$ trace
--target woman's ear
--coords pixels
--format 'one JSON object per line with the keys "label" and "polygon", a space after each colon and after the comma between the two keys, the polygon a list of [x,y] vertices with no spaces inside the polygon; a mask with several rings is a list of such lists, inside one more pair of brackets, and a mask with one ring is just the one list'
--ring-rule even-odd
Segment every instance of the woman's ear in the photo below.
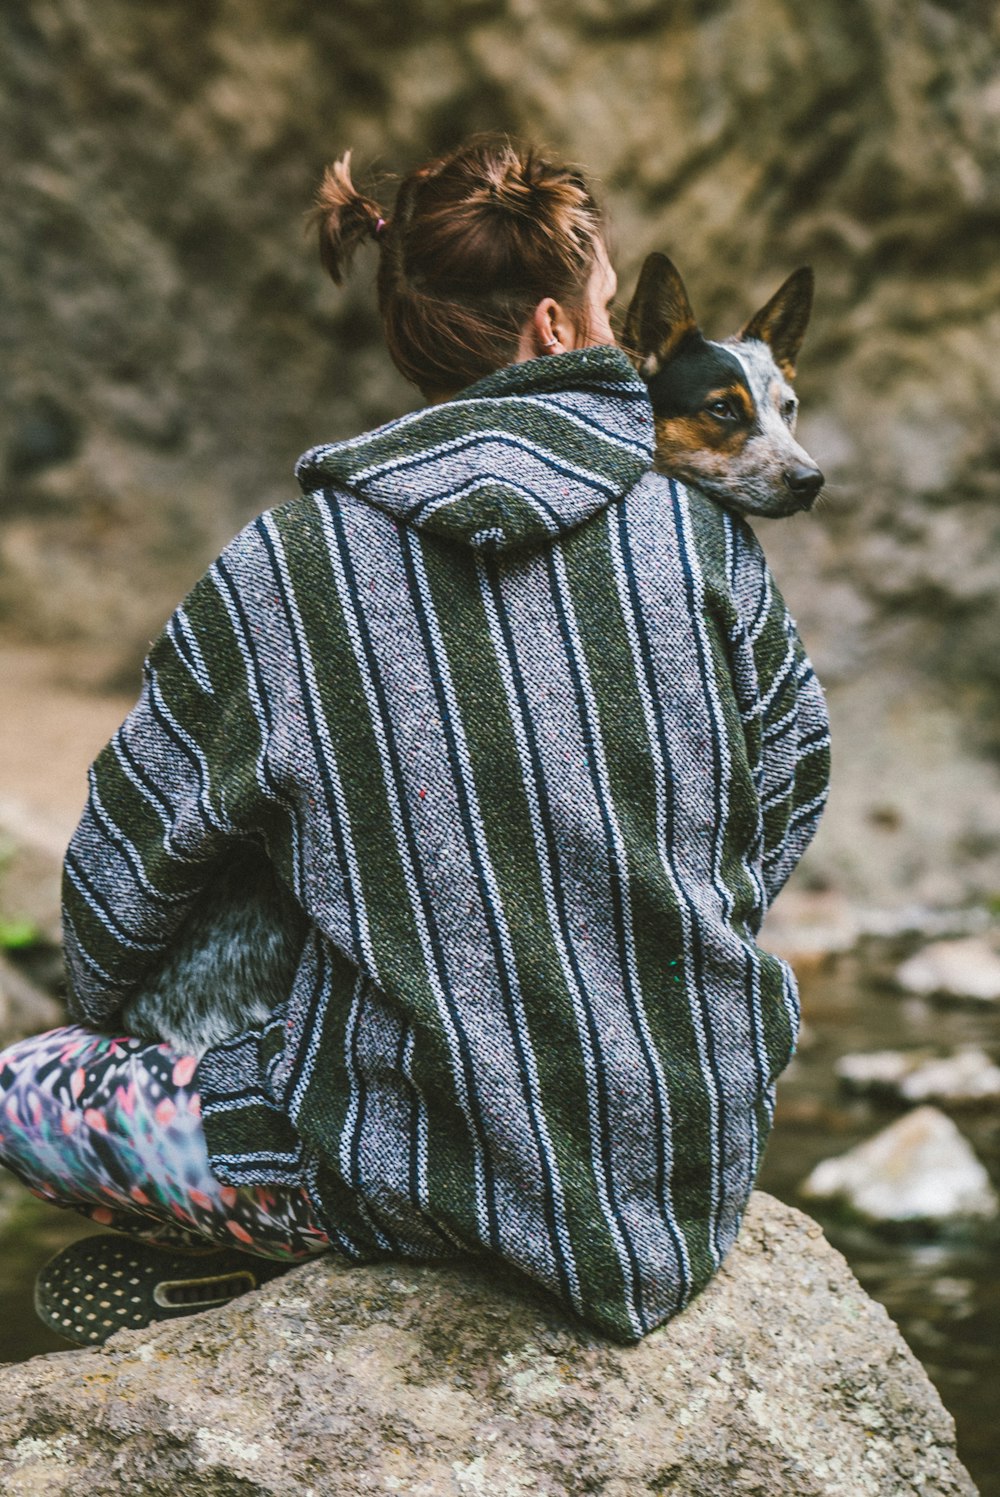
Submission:
{"label": "woman's ear", "polygon": [[559,302],[549,296],[539,301],[522,331],[518,352],[518,362],[540,356],[565,352],[576,346],[576,329]]}

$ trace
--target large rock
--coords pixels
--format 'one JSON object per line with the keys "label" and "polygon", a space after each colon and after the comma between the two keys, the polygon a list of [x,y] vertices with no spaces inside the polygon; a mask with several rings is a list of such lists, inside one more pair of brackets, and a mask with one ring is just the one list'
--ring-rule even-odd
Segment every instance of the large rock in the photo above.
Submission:
{"label": "large rock", "polygon": [[143,1332],[122,1332],[105,1349],[62,1353],[6,1369],[0,1391],[0,1484],[7,1497],[139,1497],[143,1494],[237,1497],[357,1497],[370,1493],[428,1497],[558,1497],[563,1494],[777,1497],[974,1497],[975,1488],[955,1455],[952,1421],[885,1311],[867,1298],[813,1221],[759,1193],[753,1200],[739,1242],[717,1278],[685,1314],[634,1348],[622,1349],[569,1323],[551,1304],[489,1272],[390,1265],[352,1270],[323,1259],[220,1311]]}

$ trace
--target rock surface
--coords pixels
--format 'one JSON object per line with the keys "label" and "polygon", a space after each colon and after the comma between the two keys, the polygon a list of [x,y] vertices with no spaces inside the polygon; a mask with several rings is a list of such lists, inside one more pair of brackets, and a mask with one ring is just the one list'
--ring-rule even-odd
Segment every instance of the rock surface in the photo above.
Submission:
{"label": "rock surface", "polygon": [[993,1003],[1000,1002],[1000,953],[993,942],[979,937],[932,942],[917,952],[898,968],[896,978],[900,986],[907,992],[922,996]]}
{"label": "rock surface", "polygon": [[54,999],[13,966],[4,956],[0,953],[0,1048],[28,1034],[55,1027],[65,1021],[64,1011]]}
{"label": "rock surface", "polygon": [[322,1259],[217,1312],[146,1331],[121,1333],[103,1350],[61,1353],[5,1370],[0,1393],[0,1484],[7,1497],[139,1497],[184,1492],[189,1497],[346,1497],[398,1493],[411,1497],[538,1497],[735,1494],[739,1497],[973,1497],[975,1490],[954,1452],[952,1421],[887,1315],[866,1296],[811,1220],[759,1193],[753,1200],[738,1245],[717,1278],[685,1314],[634,1348],[619,1348],[571,1325],[545,1302],[489,1273],[392,1265],[349,1270]]}
{"label": "rock surface", "polygon": [[1000,1210],[1000,1203],[981,1162],[954,1123],[935,1108],[926,1105],[914,1109],[858,1147],[817,1165],[800,1187],[804,1198],[844,1201],[855,1213],[875,1223],[944,1223],[963,1218],[995,1218]]}
{"label": "rock surface", "polygon": [[1000,1069],[982,1049],[965,1047],[946,1055],[938,1055],[928,1050],[906,1051],[882,1051],[845,1055],[835,1062],[834,1069],[840,1083],[847,1091],[911,1103],[930,1102],[953,1106],[978,1105],[1000,1100]]}
{"label": "rock surface", "polygon": [[216,550],[251,514],[291,495],[291,465],[304,446],[349,435],[413,403],[382,352],[367,270],[341,294],[323,280],[300,224],[323,163],[346,145],[381,171],[399,171],[478,128],[499,127],[541,139],[592,167],[612,210],[616,255],[626,291],[648,249],[666,249],[681,267],[709,333],[728,334],[801,262],[815,265],[818,303],[802,359],[803,438],[830,480],[819,514],[766,527],[764,538],[831,696],[838,753],[835,793],[813,866],[864,898],[951,902],[1000,888],[1000,545],[1000,460],[995,413],[1000,401],[1000,262],[995,249],[1000,196],[1000,12],[993,5],[823,0],[795,8],[770,0],[716,0],[704,7],[604,0],[421,0],[394,10],[352,0],[330,7],[293,0],[177,0],[167,7],[124,0],[38,0],[5,7],[0,22],[0,123],[10,158],[0,179],[0,256],[5,400],[0,415],[0,622],[11,636],[103,641],[110,673],[137,686],[136,662],[150,636]]}
{"label": "rock surface", "polygon": [[[0,1047],[22,1036],[66,1022],[64,1010],[53,994],[62,977],[59,901],[61,855],[64,839],[33,817],[27,807],[0,796],[0,924],[4,931],[5,949],[0,950]],[[16,958],[30,949],[32,975],[16,966]]]}

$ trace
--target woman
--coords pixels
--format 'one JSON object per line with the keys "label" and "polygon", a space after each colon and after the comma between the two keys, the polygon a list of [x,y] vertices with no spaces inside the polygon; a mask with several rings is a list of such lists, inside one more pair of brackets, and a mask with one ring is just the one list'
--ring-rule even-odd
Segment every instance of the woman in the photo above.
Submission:
{"label": "woman", "polygon": [[[142,700],[93,768],[90,802],[66,856],[65,927],[74,1017],[81,1026],[23,1043],[0,1057],[9,1124],[3,1156],[44,1194],[161,1245],[102,1237],[65,1251],[41,1278],[41,1312],[77,1339],[99,1339],[130,1318],[113,1300],[115,1252],[135,1282],[135,1319],[201,1307],[153,1305],[148,1285],[180,1280],[192,1302],[244,1288],[258,1265],[331,1248],[354,1260],[490,1253],[545,1286],[594,1327],[631,1342],[680,1309],[709,1279],[735,1237],[771,1122],[774,1083],[793,1047],[798,1009],[792,973],[753,940],[765,910],[810,839],[826,793],[828,736],[822,696],[753,536],[740,520],[651,472],[653,425],[645,388],[613,341],[608,312],[615,285],[595,204],[581,176],[503,141],[477,141],[416,171],[401,183],[391,219],[352,186],[347,157],[327,174],[318,211],[325,264],[336,282],[363,239],[378,246],[380,307],[391,357],[431,402],[424,409],[351,441],[312,450],[297,465],[304,496],[250,524],[206,574],[151,650]],[[310,930],[288,998],[265,1023],[194,1057],[102,1035],[175,935],[228,850],[249,836],[265,843],[279,877],[309,916]],[[238,1241],[248,1254],[199,1261],[161,1246],[171,1222],[214,1243]],[[89,1310],[79,1290],[84,1259],[105,1287]]]}

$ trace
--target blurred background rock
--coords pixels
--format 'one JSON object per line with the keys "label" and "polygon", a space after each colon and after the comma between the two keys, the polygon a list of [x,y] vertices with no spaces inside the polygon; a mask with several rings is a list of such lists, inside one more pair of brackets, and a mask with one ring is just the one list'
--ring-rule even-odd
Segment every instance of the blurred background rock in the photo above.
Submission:
{"label": "blurred background rock", "polygon": [[814,264],[819,298],[801,364],[802,439],[828,475],[827,496],[816,514],[759,528],[832,699],[837,774],[830,815],[802,878],[877,906],[992,900],[1000,890],[1000,259],[1000,12],[978,0],[817,0],[805,7],[764,0],[421,0],[396,7],[355,0],[320,7],[298,0],[23,0],[0,20],[0,130],[8,155],[0,181],[1,404],[0,642],[13,660],[29,644],[72,683],[133,693],[147,640],[222,544],[253,514],[294,494],[291,466],[304,446],[348,436],[415,404],[381,348],[371,281],[374,254],[343,293],[324,280],[301,222],[323,164],[350,145],[358,168],[392,174],[484,127],[511,130],[579,160],[594,172],[609,210],[624,299],[648,250],[662,247],[678,262],[709,334],[731,333],[798,263]]}

